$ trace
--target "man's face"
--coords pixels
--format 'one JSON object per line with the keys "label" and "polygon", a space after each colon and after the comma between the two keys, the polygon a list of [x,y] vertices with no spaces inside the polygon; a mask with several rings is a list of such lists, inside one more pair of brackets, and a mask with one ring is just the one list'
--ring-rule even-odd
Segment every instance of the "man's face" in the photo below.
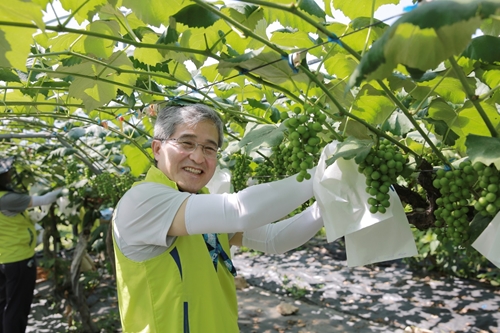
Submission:
{"label": "man's face", "polygon": [[[214,174],[217,163],[217,158],[208,158],[204,155],[202,147],[198,146],[193,152],[185,152],[175,140],[161,142],[155,139],[152,144],[153,152],[159,169],[171,180],[175,182],[180,190],[192,193],[196,193],[207,184]],[[217,146],[218,138],[218,132],[216,126],[210,120],[205,120],[193,126],[189,126],[185,124],[179,125],[171,137],[177,139],[185,139],[203,145],[212,145]]]}

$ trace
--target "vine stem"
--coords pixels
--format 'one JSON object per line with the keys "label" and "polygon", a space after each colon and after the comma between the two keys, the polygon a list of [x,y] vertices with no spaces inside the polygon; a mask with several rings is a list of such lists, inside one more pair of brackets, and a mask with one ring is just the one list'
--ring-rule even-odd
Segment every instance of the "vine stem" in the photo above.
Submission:
{"label": "vine stem", "polygon": [[[336,34],[327,30],[324,24],[319,24],[313,20],[308,16],[301,11],[299,9],[294,3],[287,5],[271,2],[259,0],[249,0],[244,2],[261,6],[268,7],[289,12],[297,16],[333,40],[340,38]],[[342,47],[348,52],[354,56],[358,60],[362,59],[361,58],[360,54],[354,50],[344,43],[342,43]]]}
{"label": "vine stem", "polygon": [[[75,29],[61,26],[45,26],[45,30],[53,31],[58,32],[63,32],[95,37],[102,39],[107,39],[126,44],[132,45],[136,47],[173,51],[181,53],[192,54],[192,53],[207,56],[211,56],[213,55],[205,50],[201,50],[164,44],[158,44],[144,43],[136,41],[115,36],[108,35],[95,32],[91,31]],[[38,29],[38,26],[34,24],[18,22],[6,21],[0,21],[0,26],[9,26],[33,29]]]}
{"label": "vine stem", "polygon": [[474,106],[483,120],[489,130],[492,137],[498,137],[498,134],[495,128],[491,122],[479,101],[477,97],[472,90],[468,84],[465,74],[461,68],[458,64],[453,56],[448,59],[450,63],[458,77],[467,95],[467,96]]}
{"label": "vine stem", "polygon": [[[39,116],[48,116],[53,118],[70,119],[77,120],[82,122],[97,125],[101,125],[97,121],[84,117],[77,116],[73,115],[58,115],[51,113],[45,113],[41,112],[36,114]],[[122,132],[111,127],[108,127],[107,130],[127,139],[130,140],[130,143],[140,150],[152,163],[154,160],[148,152],[144,149],[140,143],[133,139],[128,137]],[[28,114],[10,113],[2,114],[2,118],[10,118],[16,121],[30,123],[32,122],[19,118],[26,117],[31,117],[34,115],[29,113]]]}

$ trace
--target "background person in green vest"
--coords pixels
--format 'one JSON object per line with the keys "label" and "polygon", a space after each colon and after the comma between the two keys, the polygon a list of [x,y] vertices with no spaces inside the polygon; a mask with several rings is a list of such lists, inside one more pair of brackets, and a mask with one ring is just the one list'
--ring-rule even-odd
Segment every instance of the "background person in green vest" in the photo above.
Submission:
{"label": "background person in green vest", "polygon": [[115,252],[118,295],[123,332],[206,333],[227,333],[239,332],[237,314],[238,310],[234,280],[236,272],[230,258],[230,245],[244,246],[269,253],[283,253],[308,241],[324,225],[318,207],[314,204],[302,213],[276,223],[313,196],[312,180],[298,182],[295,176],[270,183],[255,185],[234,194],[209,194],[205,186],[213,176],[217,163],[219,149],[223,142],[223,123],[215,111],[206,106],[198,104],[186,106],[167,106],[158,113],[151,147],[157,164],[149,169],[144,181],[137,183],[122,197],[115,210],[113,221],[113,233]]}
{"label": "background person in green vest", "polygon": [[11,175],[14,157],[0,159],[0,333],[25,333],[34,290],[36,278],[36,262],[34,256],[34,249],[36,245],[36,235],[34,224],[30,219],[26,211],[29,207],[45,205],[53,203],[57,198],[62,189],[58,189],[41,196],[31,196],[27,194],[18,193],[13,190]]}

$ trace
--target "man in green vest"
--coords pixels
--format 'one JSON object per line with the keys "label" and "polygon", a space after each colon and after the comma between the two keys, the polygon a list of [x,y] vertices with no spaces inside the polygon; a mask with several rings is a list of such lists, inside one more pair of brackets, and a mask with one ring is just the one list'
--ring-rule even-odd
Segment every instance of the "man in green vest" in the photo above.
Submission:
{"label": "man in green vest", "polygon": [[46,205],[54,203],[62,189],[58,189],[41,196],[31,196],[25,193],[18,193],[13,190],[11,175],[14,157],[0,159],[0,333],[25,333],[34,291],[36,278],[36,262],[34,256],[34,249],[36,245],[36,234],[34,224],[30,219],[26,211],[29,207]]}
{"label": "man in green vest", "polygon": [[151,147],[157,164],[151,167],[143,181],[135,184],[122,198],[115,209],[113,227],[119,307],[123,332],[160,333],[238,333],[237,303],[234,279],[236,272],[230,257],[230,245],[244,246],[268,253],[282,253],[301,245],[315,235],[324,224],[316,204],[289,219],[280,220],[313,196],[312,180],[298,182],[295,176],[273,182],[251,186],[237,193],[209,194],[205,187],[216,170],[218,153],[223,141],[223,124],[217,113],[207,106],[198,104],[185,106],[167,106],[158,113]]}

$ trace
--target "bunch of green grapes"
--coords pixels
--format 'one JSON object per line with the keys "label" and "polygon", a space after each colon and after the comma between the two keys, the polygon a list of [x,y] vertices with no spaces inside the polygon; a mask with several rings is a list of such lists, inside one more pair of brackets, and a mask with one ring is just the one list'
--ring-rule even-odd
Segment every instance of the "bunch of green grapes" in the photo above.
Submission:
{"label": "bunch of green grapes", "polygon": [[292,147],[282,142],[280,145],[272,147],[272,154],[270,158],[273,164],[273,173],[277,179],[293,174],[288,169],[289,161],[292,155]]}
{"label": "bunch of green grapes", "polygon": [[378,212],[385,213],[390,204],[390,198],[389,191],[392,184],[396,183],[397,178],[403,170],[407,162],[406,158],[397,147],[393,145],[388,141],[381,141],[377,147],[372,147],[369,153],[366,157],[364,161],[360,162],[358,166],[358,171],[366,176],[366,191],[370,196],[367,201],[370,206],[370,212],[374,214]]}
{"label": "bunch of green grapes", "polygon": [[103,200],[103,204],[111,206],[115,206],[128,189],[130,189],[136,179],[130,174],[126,173],[118,175],[113,173],[107,172],[103,172],[102,174],[96,175],[92,182],[92,186],[95,190],[97,196]]}
{"label": "bunch of green grapes", "polygon": [[95,187],[98,197],[102,198],[106,203],[111,203],[115,201],[116,193],[117,191],[115,182],[114,175],[108,172],[103,172],[103,173],[96,175],[93,181],[93,187]]}
{"label": "bunch of green grapes", "polygon": [[124,173],[119,176],[120,181],[118,186],[119,192],[119,197],[121,198],[132,186],[136,181],[136,178],[129,173]]}
{"label": "bunch of green grapes", "polygon": [[232,155],[230,159],[234,161],[234,166],[233,164],[232,171],[231,182],[233,186],[234,192],[237,192],[247,187],[247,180],[251,177],[252,169],[250,165],[253,159],[249,156],[240,152],[237,152]]}
{"label": "bunch of green grapes", "polygon": [[274,167],[271,161],[266,160],[265,162],[259,163],[255,169],[254,176],[259,184],[265,183],[273,181],[277,179],[275,174],[274,171]]}
{"label": "bunch of green grapes", "polygon": [[487,166],[480,162],[476,162],[473,167],[477,171],[478,175],[477,189],[480,195],[475,204],[474,207],[478,212],[484,216],[495,216],[500,210],[500,173],[497,169],[494,164]]}
{"label": "bunch of green grapes", "polygon": [[326,117],[317,106],[307,106],[303,114],[300,107],[294,107],[294,114],[291,118],[288,112],[281,112],[281,118],[288,130],[288,138],[292,152],[289,158],[290,165],[288,169],[294,172],[298,172],[297,180],[302,181],[311,177],[307,170],[313,167],[322,146],[321,141],[318,135],[323,129],[322,124],[326,119]]}
{"label": "bunch of green grapes", "polygon": [[433,186],[439,190],[441,195],[436,201],[438,208],[434,212],[436,219],[435,226],[439,228],[437,234],[439,239],[443,241],[450,240],[457,246],[462,244],[469,239],[469,204],[472,199],[472,194],[471,190],[477,179],[476,172],[469,161],[461,162],[458,169],[450,170],[439,169],[436,173],[436,177],[433,181]]}
{"label": "bunch of green grapes", "polygon": [[77,163],[75,162],[71,162],[65,169],[64,171],[65,175],[65,182],[67,186],[69,186],[77,181],[81,179],[80,171]]}

